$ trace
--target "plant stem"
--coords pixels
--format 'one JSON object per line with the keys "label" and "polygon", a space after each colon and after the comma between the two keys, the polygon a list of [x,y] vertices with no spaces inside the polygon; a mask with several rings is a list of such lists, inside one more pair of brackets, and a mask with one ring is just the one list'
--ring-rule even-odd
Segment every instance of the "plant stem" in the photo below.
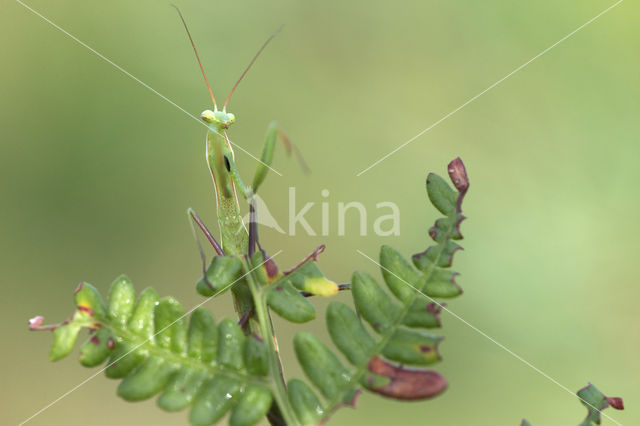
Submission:
{"label": "plant stem", "polygon": [[[175,353],[170,350],[161,348],[152,343],[149,339],[142,338],[107,321],[100,323],[102,327],[106,327],[112,332],[114,337],[122,342],[126,342],[131,344],[133,348],[129,352],[117,359],[115,362],[131,353],[135,351],[145,352],[151,355],[190,369],[204,371],[211,376],[222,375],[246,383],[252,383],[263,386],[267,384],[265,380],[255,376],[247,375],[230,370],[226,370],[215,364],[209,364]],[[90,322],[95,325],[95,320]]]}
{"label": "plant stem", "polygon": [[296,417],[289,402],[278,350],[276,346],[276,340],[274,332],[266,303],[264,289],[257,284],[251,273],[247,273],[246,277],[250,289],[254,299],[255,313],[261,329],[261,336],[268,346],[268,352],[270,368],[270,377],[273,384],[273,392],[275,400],[287,425],[293,426],[298,424]]}

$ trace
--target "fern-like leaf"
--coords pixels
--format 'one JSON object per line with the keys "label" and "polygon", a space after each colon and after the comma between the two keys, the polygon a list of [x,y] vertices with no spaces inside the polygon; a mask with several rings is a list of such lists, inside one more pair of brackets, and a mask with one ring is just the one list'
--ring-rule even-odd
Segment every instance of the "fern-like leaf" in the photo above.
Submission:
{"label": "fern-like leaf", "polygon": [[[304,424],[314,424],[327,417],[339,404],[353,404],[360,386],[387,397],[404,400],[416,400],[430,398],[442,393],[448,387],[445,378],[437,372],[420,368],[410,369],[406,365],[423,367],[441,360],[438,347],[443,337],[430,333],[429,329],[440,327],[439,313],[443,305],[432,299],[457,297],[462,291],[455,281],[457,273],[449,270],[455,252],[461,248],[455,241],[461,239],[460,224],[464,218],[461,212],[461,204],[469,185],[463,162],[458,158],[449,164],[448,171],[457,192],[436,174],[429,174],[426,185],[429,200],[445,217],[437,220],[428,233],[436,244],[413,256],[413,266],[391,247],[383,246],[380,253],[380,262],[383,278],[392,295],[387,292],[369,275],[357,272],[353,274],[351,285],[356,311],[341,302],[334,301],[328,307],[326,320],[332,341],[351,365],[346,367],[327,346],[312,334],[306,332],[298,333],[294,339],[294,346],[298,360],[310,381],[321,392],[323,402],[307,384],[295,378],[289,382],[289,398],[294,407],[299,420]],[[373,331],[369,331],[361,319],[365,320]]]}
{"label": "fern-like leaf", "polygon": [[117,389],[118,395],[128,401],[144,400],[159,394],[157,402],[163,410],[176,411],[191,406],[190,420],[193,425],[211,425],[231,410],[230,425],[253,425],[265,416],[272,403],[272,395],[267,376],[269,370],[265,344],[255,336],[246,336],[234,320],[224,319],[217,324],[211,314],[203,308],[194,309],[188,322],[183,307],[173,298],[160,299],[154,289],[148,288],[141,293],[136,302],[133,284],[123,275],[112,284],[107,305],[92,284],[82,283],[75,292],[76,310],[70,319],[57,326],[41,326],[42,317],[38,317],[31,322],[31,329],[52,329],[54,336],[50,357],[54,361],[70,354],[81,329],[87,328],[90,332],[89,339],[81,346],[79,362],[89,368],[107,362],[105,373],[108,377],[122,380]]}

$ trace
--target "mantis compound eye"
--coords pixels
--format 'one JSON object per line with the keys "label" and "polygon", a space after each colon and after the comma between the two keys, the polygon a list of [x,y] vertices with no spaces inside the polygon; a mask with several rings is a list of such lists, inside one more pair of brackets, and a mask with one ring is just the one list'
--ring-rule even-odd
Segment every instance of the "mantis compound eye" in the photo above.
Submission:
{"label": "mantis compound eye", "polygon": [[201,113],[201,119],[206,122],[209,123],[213,123],[217,121],[214,112],[210,110],[206,110]]}

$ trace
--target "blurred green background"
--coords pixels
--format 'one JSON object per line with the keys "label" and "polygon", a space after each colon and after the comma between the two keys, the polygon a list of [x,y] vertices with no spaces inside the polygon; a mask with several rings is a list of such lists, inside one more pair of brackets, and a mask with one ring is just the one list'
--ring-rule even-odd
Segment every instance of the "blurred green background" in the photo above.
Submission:
{"label": "blurred green background", "polygon": [[[231,130],[232,139],[257,156],[269,121],[277,119],[302,151],[314,173],[307,178],[279,147],[274,165],[284,176],[270,175],[261,194],[280,223],[286,225],[288,187],[296,186],[298,203],[317,202],[306,218],[319,230],[321,201],[330,202],[330,236],[286,236],[267,229],[260,235],[269,251],[285,250],[276,260],[287,268],[321,242],[329,247],[319,262],[329,277],[344,283],[355,269],[380,274],[356,249],[376,258],[380,244],[390,244],[408,255],[424,249],[436,211],[427,204],[423,181],[429,170],[444,175],[447,162],[456,156],[464,158],[472,183],[465,207],[464,252],[457,254],[455,266],[465,295],[449,302],[450,309],[575,392],[590,380],[606,394],[625,398],[626,412],[606,412],[624,424],[640,424],[638,277],[639,208],[638,119],[640,108],[638,4],[626,1],[367,173],[354,175],[609,6],[613,1],[425,1],[224,2],[179,0],[219,100],[223,98],[264,39],[284,22],[286,26],[235,93],[229,108],[239,119]],[[0,247],[2,285],[1,423],[16,425],[95,372],[78,365],[75,355],[52,365],[47,358],[51,335],[27,332],[27,319],[39,313],[50,323],[65,319],[73,309],[72,294],[77,283],[87,279],[105,293],[114,277],[126,272],[138,287],[155,286],[161,295],[174,295],[189,308],[202,300],[193,290],[200,263],[184,211],[192,205],[215,230],[215,208],[212,187],[203,156],[204,127],[15,2],[7,1],[0,17],[1,46]],[[517,425],[523,416],[539,426],[577,424],[586,412],[577,399],[445,312],[441,363],[434,367],[449,377],[450,389],[438,399],[421,403],[397,403],[365,393],[356,410],[340,409],[331,424]],[[211,103],[181,24],[167,1],[30,1],[29,5],[196,116]],[[116,383],[100,375],[29,422],[34,425],[169,425],[186,423],[186,413],[165,414],[151,401],[129,405],[115,396]],[[400,237],[360,236],[353,216],[345,237],[337,237],[337,202],[360,201],[370,210],[369,233],[380,201],[394,201],[401,209]],[[323,300],[318,320],[302,327],[278,323],[288,374],[302,374],[289,350],[293,332],[310,327],[323,336]],[[257,163],[239,151],[235,157],[248,180]],[[225,297],[208,303],[216,316],[232,314]]]}

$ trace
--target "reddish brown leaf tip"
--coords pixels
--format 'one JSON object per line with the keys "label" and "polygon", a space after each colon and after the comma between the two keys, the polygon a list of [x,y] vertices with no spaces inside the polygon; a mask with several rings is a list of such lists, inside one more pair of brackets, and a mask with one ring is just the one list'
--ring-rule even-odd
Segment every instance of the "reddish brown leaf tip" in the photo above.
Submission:
{"label": "reddish brown leaf tip", "polygon": [[434,317],[436,321],[437,327],[441,327],[441,320],[440,315],[443,308],[446,307],[446,303],[441,303],[439,304],[437,303],[432,302],[427,304],[425,308],[427,312],[433,314]]}
{"label": "reddish brown leaf tip", "polygon": [[448,172],[449,176],[457,190],[462,193],[466,192],[469,186],[469,182],[465,167],[461,159],[458,157],[449,163],[448,168]]}
{"label": "reddish brown leaf tip", "polygon": [[448,385],[446,379],[438,372],[431,370],[414,370],[393,365],[376,356],[369,361],[368,368],[371,373],[391,379],[389,383],[385,385],[377,387],[369,387],[370,390],[386,397],[402,400],[421,400],[434,397],[445,391]]}
{"label": "reddish brown leaf tip", "polygon": [[352,393],[351,398],[344,401],[342,405],[348,407],[355,408],[360,395],[361,395],[363,390],[359,389]]}
{"label": "reddish brown leaf tip", "polygon": [[619,410],[623,410],[624,406],[622,398],[618,397],[606,397],[607,402],[609,403],[612,408]]}
{"label": "reddish brown leaf tip", "polygon": [[94,316],[94,313],[92,309],[86,306],[78,306],[77,310],[85,313],[91,316]]}
{"label": "reddish brown leaf tip", "polygon": [[272,279],[278,275],[278,268],[274,261],[269,257],[268,257],[265,262],[265,268],[267,275],[269,279]]}
{"label": "reddish brown leaf tip", "polygon": [[322,244],[315,249],[313,253],[311,253],[311,258],[315,261],[317,261],[318,256],[325,251],[326,247],[326,245],[324,244]]}

